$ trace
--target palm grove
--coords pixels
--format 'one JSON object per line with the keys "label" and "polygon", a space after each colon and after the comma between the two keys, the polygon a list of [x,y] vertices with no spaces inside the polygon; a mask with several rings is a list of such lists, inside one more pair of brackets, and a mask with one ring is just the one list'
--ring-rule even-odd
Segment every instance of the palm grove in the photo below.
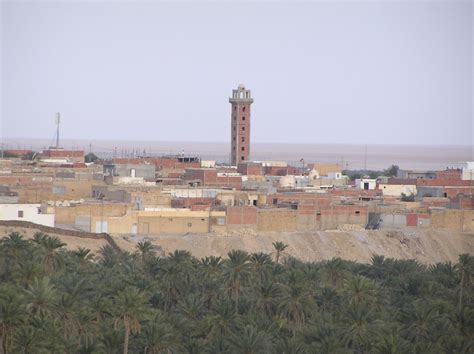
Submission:
{"label": "palm grove", "polygon": [[122,252],[105,245],[96,256],[86,249],[68,251],[58,239],[38,232],[32,240],[27,240],[17,233],[12,233],[0,241],[0,353],[284,353],[465,353],[474,351],[474,334],[473,285],[474,257],[465,254],[460,256],[457,264],[441,263],[427,267],[412,260],[396,260],[374,255],[371,264],[361,264],[338,259],[314,263],[305,263],[286,255],[284,243],[276,242],[274,254],[255,253],[251,254],[237,250],[230,251],[225,259],[211,256],[198,260],[185,251],[176,251],[166,257],[157,257],[151,242],[139,242],[135,253]]}

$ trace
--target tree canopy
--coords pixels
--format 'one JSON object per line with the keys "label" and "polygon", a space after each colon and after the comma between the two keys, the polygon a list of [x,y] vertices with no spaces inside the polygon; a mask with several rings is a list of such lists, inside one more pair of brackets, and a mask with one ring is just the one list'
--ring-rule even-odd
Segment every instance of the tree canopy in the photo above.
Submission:
{"label": "tree canopy", "polygon": [[370,264],[361,264],[336,258],[319,262],[302,262],[290,256],[280,256],[287,245],[275,242],[275,254],[258,253],[250,254],[241,250],[231,250],[226,258],[211,256],[199,260],[186,251],[176,251],[165,257],[157,256],[153,245],[146,241],[138,243],[135,253],[117,251],[106,245],[95,255],[85,248],[70,251],[56,238],[40,233],[29,241],[17,233],[12,233],[0,240],[0,353],[282,353],[472,353],[474,349],[474,256],[463,254],[455,265],[449,262],[426,266],[414,260],[398,260],[374,255]]}

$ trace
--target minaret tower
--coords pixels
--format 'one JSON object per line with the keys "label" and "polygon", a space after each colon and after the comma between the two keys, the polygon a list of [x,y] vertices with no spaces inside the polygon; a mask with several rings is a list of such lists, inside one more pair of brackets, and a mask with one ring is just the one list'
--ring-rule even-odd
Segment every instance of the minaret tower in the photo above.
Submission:
{"label": "minaret tower", "polygon": [[250,90],[247,90],[244,85],[240,84],[237,89],[232,90],[232,97],[228,99],[232,106],[231,113],[231,165],[236,165],[240,162],[249,160],[250,152],[250,120],[251,116],[250,111],[250,107],[253,102]]}

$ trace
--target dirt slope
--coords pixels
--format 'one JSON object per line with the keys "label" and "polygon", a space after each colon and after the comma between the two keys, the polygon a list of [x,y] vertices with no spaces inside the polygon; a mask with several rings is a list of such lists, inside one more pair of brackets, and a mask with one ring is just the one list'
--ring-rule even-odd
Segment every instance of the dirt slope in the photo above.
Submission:
{"label": "dirt slope", "polygon": [[[61,234],[52,232],[48,232],[48,235],[57,237],[64,243],[66,243],[66,248],[70,250],[74,250],[80,247],[84,247],[89,249],[96,254],[102,246],[109,244],[106,240],[98,239],[88,239],[66,235]],[[42,230],[32,228],[12,227],[0,225],[0,239],[6,236],[12,232],[18,232],[23,235],[24,238],[28,239],[32,239],[35,233]]]}
{"label": "dirt slope", "polygon": [[[377,254],[400,259],[410,259],[414,258],[424,263],[433,263],[445,261],[456,261],[460,253],[474,253],[474,234],[470,234],[440,230],[373,230],[351,231],[319,231],[312,233],[297,233],[239,234],[235,233],[222,235],[194,235],[190,234],[182,236],[170,235],[151,236],[146,238],[162,249],[166,254],[177,249],[187,250],[197,257],[203,257],[209,255],[225,256],[230,249],[241,249],[251,252],[263,252],[270,253],[274,251],[272,241],[282,241],[290,246],[285,250],[290,255],[306,261],[315,261],[329,259],[335,257],[362,262],[369,262],[373,254]],[[137,241],[144,238],[132,238],[114,237],[119,246],[124,249],[133,250]]]}
{"label": "dirt slope", "polygon": [[[425,230],[407,229],[403,230],[374,230],[318,231],[311,233],[276,233],[256,234],[252,231],[235,233],[198,235],[193,233],[182,236],[174,235],[166,235],[142,237],[134,237],[112,236],[120,248],[132,252],[136,250],[136,243],[141,240],[148,239],[161,250],[163,254],[167,254],[177,249],[188,250],[195,256],[199,258],[211,255],[225,256],[230,249],[241,249],[251,252],[261,252],[270,253],[274,251],[272,244],[275,241],[281,241],[289,245],[285,253],[306,261],[316,261],[330,259],[335,257],[362,262],[369,262],[373,254],[377,254],[400,259],[410,259],[414,258],[424,263],[433,263],[447,261],[456,262],[459,254],[464,253],[474,254],[474,234],[440,230]],[[80,247],[86,247],[97,253],[101,246],[108,244],[106,240],[82,238],[64,234],[63,229],[60,234],[49,233],[67,244],[67,249],[76,249]],[[29,228],[0,226],[0,238],[14,231],[20,232],[27,238],[32,238],[37,229]]]}

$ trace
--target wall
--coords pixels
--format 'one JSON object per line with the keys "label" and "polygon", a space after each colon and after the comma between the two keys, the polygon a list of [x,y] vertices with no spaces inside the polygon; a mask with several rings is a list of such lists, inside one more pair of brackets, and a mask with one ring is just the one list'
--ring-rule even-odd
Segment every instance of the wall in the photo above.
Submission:
{"label": "wall", "polygon": [[474,232],[474,210],[444,210],[442,211],[432,211],[431,220],[431,227],[436,228],[440,228],[449,229],[457,231],[468,232]]}
{"label": "wall", "polygon": [[[55,221],[55,214],[43,214],[41,211],[41,204],[0,204],[0,220],[9,220],[24,221],[33,222],[33,223],[47,226],[54,227]],[[19,216],[22,211],[23,215]]]}
{"label": "wall", "polygon": [[226,224],[231,227],[236,225],[243,226],[243,225],[247,226],[251,226],[256,228],[258,215],[258,208],[251,206],[243,206],[241,207],[227,207],[226,212],[227,210]]}
{"label": "wall", "polygon": [[76,218],[82,216],[97,216],[99,217],[103,215],[107,217],[110,216],[124,216],[130,208],[129,205],[122,203],[104,203],[103,207],[101,202],[94,203],[90,203],[78,204],[72,205],[68,207],[55,207],[56,222],[57,224],[72,225],[76,224]]}
{"label": "wall", "polygon": [[258,212],[258,220],[257,227],[258,231],[293,231],[297,230],[297,212],[298,211],[284,208],[277,208],[275,209],[260,209]]}
{"label": "wall", "polygon": [[402,193],[408,195],[412,194],[416,195],[417,193],[417,189],[416,185],[407,185],[385,184],[379,184],[379,189],[381,189],[384,195],[400,197]]}

